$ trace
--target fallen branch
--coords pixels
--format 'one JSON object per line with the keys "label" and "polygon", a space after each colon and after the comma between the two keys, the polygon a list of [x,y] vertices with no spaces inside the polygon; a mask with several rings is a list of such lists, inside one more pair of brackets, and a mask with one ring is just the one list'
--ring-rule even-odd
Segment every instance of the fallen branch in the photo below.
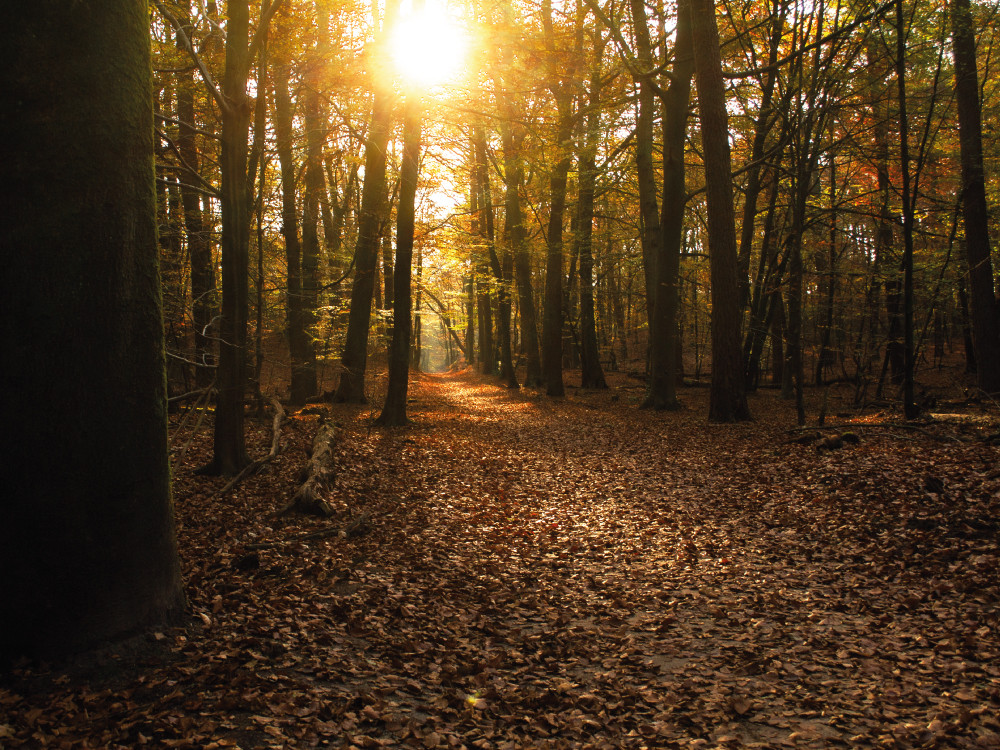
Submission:
{"label": "fallen branch", "polygon": [[266,464],[275,458],[280,452],[280,427],[285,417],[284,409],[276,398],[271,397],[270,401],[275,411],[272,429],[272,443],[269,453],[264,457],[250,463],[222,488],[209,497],[213,498],[226,493],[236,486],[247,477],[256,473]]}
{"label": "fallen branch", "polygon": [[333,445],[338,435],[336,427],[331,422],[325,422],[319,429],[314,439],[312,452],[306,470],[306,479],[297,490],[290,503],[277,514],[281,516],[293,511],[329,518],[335,512],[324,496],[330,480],[334,476],[333,457]]}
{"label": "fallen branch", "polygon": [[819,426],[814,425],[791,428],[786,431],[792,433],[804,431],[838,431],[842,430],[855,431],[869,429],[893,429],[906,430],[920,433],[934,440],[942,442],[962,442],[955,437],[938,435],[921,426],[902,423],[845,423]]}
{"label": "fallen branch", "polygon": [[362,536],[371,530],[371,517],[368,512],[364,512],[342,527],[331,527],[312,532],[289,537],[285,539],[269,542],[250,543],[245,545],[246,550],[255,551],[280,547],[285,545],[317,540],[332,537],[341,537],[349,539]]}
{"label": "fallen branch", "polygon": [[214,386],[214,380],[213,383],[205,388],[200,389],[168,398],[168,404],[173,404],[195,399],[200,400],[206,393],[211,391]]}

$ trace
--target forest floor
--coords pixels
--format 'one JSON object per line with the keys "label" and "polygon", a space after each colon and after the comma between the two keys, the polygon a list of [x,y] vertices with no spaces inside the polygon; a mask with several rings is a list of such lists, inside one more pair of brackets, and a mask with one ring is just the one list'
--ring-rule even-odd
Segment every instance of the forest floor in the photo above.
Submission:
{"label": "forest floor", "polygon": [[[210,451],[210,418],[198,430],[175,473],[178,531],[189,605],[184,622],[60,665],[21,664],[0,683],[0,747],[107,747],[276,748],[411,746],[421,748],[1000,747],[1000,449],[983,439],[997,431],[997,414],[970,403],[941,405],[932,420],[906,426],[892,409],[850,414],[832,398],[825,437],[849,431],[861,440],[828,451],[820,440],[800,445],[791,406],[766,389],[750,398],[755,422],[736,425],[707,424],[707,388],[684,388],[682,411],[653,414],[636,408],[643,386],[619,375],[609,391],[570,390],[558,401],[528,389],[513,393],[468,373],[413,377],[409,428],[371,428],[372,407],[333,406],[326,415],[341,424],[331,501],[339,513],[329,520],[274,514],[289,502],[321,415],[293,413],[282,428],[283,452],[262,472],[221,495],[225,481],[192,474]],[[263,456],[271,442],[269,418],[251,422],[251,452]],[[191,434],[192,420],[172,430],[176,462]]]}

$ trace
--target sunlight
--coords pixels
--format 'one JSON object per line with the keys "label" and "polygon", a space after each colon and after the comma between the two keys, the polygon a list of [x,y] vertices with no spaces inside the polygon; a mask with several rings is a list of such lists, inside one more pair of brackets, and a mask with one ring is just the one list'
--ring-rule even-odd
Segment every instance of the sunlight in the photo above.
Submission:
{"label": "sunlight", "polygon": [[392,56],[395,68],[401,77],[412,85],[427,88],[446,83],[458,76],[463,70],[469,44],[466,32],[439,4],[429,4],[419,11],[404,11],[397,23],[392,36]]}

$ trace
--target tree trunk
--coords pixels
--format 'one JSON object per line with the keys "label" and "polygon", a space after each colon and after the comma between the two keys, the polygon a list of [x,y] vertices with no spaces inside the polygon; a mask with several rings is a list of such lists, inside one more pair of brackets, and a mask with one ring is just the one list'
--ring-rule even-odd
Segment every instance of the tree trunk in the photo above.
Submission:
{"label": "tree trunk", "polygon": [[824,299],[823,316],[820,328],[820,348],[816,363],[815,376],[815,386],[822,386],[824,382],[824,370],[833,366],[835,359],[831,347],[836,295],[837,228],[836,173],[836,158],[831,154],[830,161],[830,228],[824,277],[821,285]]}
{"label": "tree trunk", "polygon": [[982,141],[981,113],[974,30],[969,0],[951,0],[952,43],[955,66],[955,88],[958,111],[962,178],[963,214],[970,282],[972,317],[979,388],[988,393],[1000,393],[1000,323],[994,286],[988,226],[988,209],[986,199]]}
{"label": "tree trunk", "polygon": [[410,92],[404,105],[403,146],[396,234],[397,240],[394,279],[394,307],[392,336],[389,353],[389,375],[386,399],[377,423],[386,426],[400,426],[408,423],[406,411],[410,357],[410,339],[412,323],[411,306],[411,282],[415,216],[415,202],[419,163],[422,105],[415,93]]}
{"label": "tree trunk", "polygon": [[599,38],[596,42],[590,85],[588,109],[584,138],[579,159],[579,172],[577,237],[579,261],[580,304],[581,376],[582,388],[607,389],[607,385],[600,360],[594,307],[593,248],[593,233],[595,190],[597,172],[596,153],[600,130],[601,82],[604,40]]}
{"label": "tree trunk", "polygon": [[570,169],[573,131],[572,94],[563,77],[567,72],[559,69],[556,57],[556,47],[552,24],[551,0],[543,0],[542,17],[548,55],[548,85],[555,99],[557,119],[556,146],[557,161],[549,178],[549,218],[546,237],[546,269],[542,344],[541,349],[543,374],[547,395],[558,398],[565,394],[562,374],[563,280],[563,230],[568,174]]}
{"label": "tree trunk", "polygon": [[235,475],[249,463],[245,442],[244,419],[244,399],[247,382],[247,338],[249,275],[249,234],[250,220],[247,166],[250,121],[252,110],[247,90],[250,61],[248,0],[231,0],[227,5],[228,17],[226,41],[226,59],[222,90],[226,106],[222,107],[221,172],[222,255],[222,299],[218,375],[218,396],[216,412],[212,463],[203,469],[205,474]]}
{"label": "tree trunk", "polygon": [[520,190],[524,179],[520,148],[523,138],[515,139],[513,132],[513,124],[506,121],[501,123],[505,179],[505,217],[508,241],[513,259],[520,317],[521,345],[526,361],[525,386],[538,387],[542,385],[541,367],[537,329],[537,316],[533,295],[531,280],[530,255],[526,240],[526,230],[520,196]]}
{"label": "tree trunk", "polygon": [[[365,175],[362,193],[355,259],[355,270],[346,337],[341,362],[344,368],[333,398],[339,402],[366,403],[365,378],[371,311],[383,209],[386,197],[386,153],[391,131],[392,109],[392,89],[378,80],[375,86],[373,107],[365,149]],[[397,3],[392,1],[386,4],[383,26],[383,37],[390,25]]]}
{"label": "tree trunk", "polygon": [[[738,257],[741,317],[750,300],[749,272],[758,200],[762,185],[761,177],[767,140],[773,126],[772,113],[772,98],[777,77],[776,65],[784,30],[784,22],[787,5],[776,2],[771,20],[772,29],[768,51],[768,61],[761,88],[761,99],[755,126],[745,190]],[[787,106],[787,101],[782,101],[779,106]]]}
{"label": "tree trunk", "polygon": [[290,94],[288,63],[275,65],[273,76],[274,86],[274,123],[277,151],[280,164],[282,204],[282,233],[284,237],[287,272],[286,277],[286,331],[289,347],[291,366],[290,402],[294,405],[303,405],[315,392],[315,374],[310,388],[307,360],[308,341],[304,317],[303,274],[302,252],[299,235],[298,214],[296,199],[296,180],[297,166],[293,146],[293,107]]}
{"label": "tree trunk", "polygon": [[903,233],[904,240],[903,267],[903,318],[904,340],[903,346],[904,364],[903,399],[904,413],[907,419],[915,419],[919,412],[914,400],[914,376],[915,364],[914,357],[913,302],[913,230],[914,226],[913,205],[911,198],[911,185],[909,143],[909,126],[907,117],[906,66],[905,30],[903,0],[896,0],[896,72],[899,100],[898,132],[900,139],[900,169],[902,177]]}
{"label": "tree trunk", "polygon": [[686,199],[684,153],[693,63],[691,43],[691,23],[688,3],[679,4],[675,55],[671,82],[664,97],[663,148],[664,199],[662,206],[662,237],[660,241],[660,253],[654,264],[656,284],[650,332],[650,381],[646,404],[657,409],[675,409],[680,407],[676,394],[679,358],[678,353],[678,281]]}
{"label": "tree trunk", "polygon": [[6,180],[4,229],[0,236],[4,272],[0,280],[0,329],[7,359],[0,399],[9,428],[0,437],[4,459],[3,520],[0,524],[0,602],[0,660],[19,655],[45,656],[74,651],[161,621],[184,606],[170,496],[160,284],[157,262],[149,21],[146,3],[109,0],[104,2],[28,4],[9,16],[0,35],[0,159]]}
{"label": "tree trunk", "polygon": [[[638,106],[635,143],[636,175],[639,198],[639,215],[641,230],[641,241],[646,297],[647,319],[649,323],[649,339],[646,352],[650,358],[646,365],[651,366],[654,331],[657,264],[662,254],[663,236],[661,226],[653,162],[655,106],[654,85],[651,79],[653,67],[652,50],[646,16],[644,0],[630,0],[630,5],[637,49],[637,63],[643,75],[637,76],[638,89]],[[643,406],[654,406],[663,397],[655,396],[650,389]],[[650,387],[655,383],[651,377]]]}
{"label": "tree trunk", "polygon": [[476,338],[475,333],[476,328],[475,324],[476,320],[475,309],[475,291],[474,276],[471,275],[465,279],[466,311],[465,356],[467,366],[474,366],[475,361],[474,357],[475,343]]}
{"label": "tree trunk", "polygon": [[[213,345],[208,333],[215,311],[215,272],[212,260],[211,245],[202,212],[199,192],[192,187],[193,178],[181,180],[181,192],[190,267],[195,359],[198,364],[195,374],[196,384],[199,388],[206,388],[213,380]],[[200,160],[196,141],[193,84],[193,76],[187,74],[179,83],[177,95],[177,107],[179,126],[177,145],[181,157],[191,170],[198,172]]]}
{"label": "tree trunk", "polygon": [[691,0],[692,38],[704,154],[712,299],[712,381],[710,393],[709,420],[717,422],[747,421],[751,418],[746,398],[740,347],[737,259],[728,123],[722,74],[718,31],[712,0]]}
{"label": "tree trunk", "polygon": [[476,125],[473,129],[474,164],[479,176],[476,182],[480,193],[479,205],[483,218],[480,225],[486,244],[490,267],[496,282],[498,322],[497,331],[499,338],[500,352],[499,373],[508,388],[519,388],[513,363],[511,339],[511,315],[510,284],[496,251],[492,198],[492,191],[490,186],[485,135],[481,126]]}
{"label": "tree trunk", "polygon": [[[298,395],[302,397],[302,403],[319,393],[319,389],[315,349],[319,285],[320,244],[319,239],[320,201],[325,192],[322,158],[325,139],[325,124],[326,119],[316,87],[318,83],[315,68],[307,73],[306,87],[303,106],[307,145],[304,180],[305,184],[302,236],[302,302],[301,309],[303,332],[303,358],[300,390]],[[293,403],[300,403],[296,398],[293,392]]]}

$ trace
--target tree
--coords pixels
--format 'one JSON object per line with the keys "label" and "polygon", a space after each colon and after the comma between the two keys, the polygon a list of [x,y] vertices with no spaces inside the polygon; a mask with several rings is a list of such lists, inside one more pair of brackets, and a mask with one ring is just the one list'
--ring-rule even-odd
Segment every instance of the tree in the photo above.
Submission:
{"label": "tree", "polygon": [[678,280],[686,198],[684,155],[693,64],[690,14],[687,1],[678,5],[677,33],[671,81],[664,95],[663,158],[664,197],[661,210],[661,238],[659,244],[659,254],[653,262],[655,278],[650,350],[650,381],[645,405],[660,409],[673,409],[679,406],[676,393],[679,365],[677,354],[678,309],[679,305]]}
{"label": "tree", "polygon": [[958,112],[962,183],[962,202],[970,285],[973,329],[979,387],[987,393],[1000,393],[1000,324],[992,270],[983,159],[981,113],[974,30],[969,0],[951,0],[952,45],[955,64],[955,90]]}
{"label": "tree", "polygon": [[289,61],[283,60],[274,66],[272,75],[274,98],[274,123],[276,146],[280,165],[282,204],[282,233],[284,237],[287,270],[286,281],[286,328],[291,364],[290,399],[292,404],[301,405],[316,392],[315,369],[308,366],[311,353],[305,319],[304,305],[302,244],[300,240],[297,200],[297,162],[294,156],[293,107],[290,89]]}
{"label": "tree", "polygon": [[[382,70],[378,70],[375,75],[373,104],[365,148],[365,174],[361,200],[358,235],[355,253],[355,272],[352,288],[347,332],[341,362],[344,367],[333,399],[340,402],[366,403],[365,378],[372,298],[376,279],[376,265],[381,234],[381,225],[386,197],[386,150],[391,133],[392,113],[392,89]],[[387,31],[395,14],[397,3],[390,2],[386,4],[379,47],[385,47]],[[398,299],[394,303],[395,309],[399,309]]]}
{"label": "tree", "polygon": [[249,135],[253,104],[247,91],[251,67],[264,42],[270,21],[283,0],[272,0],[262,8],[255,33],[251,37],[249,0],[231,0],[227,4],[225,64],[221,87],[217,85],[180,21],[158,0],[153,1],[159,11],[174,27],[179,39],[199,69],[208,92],[218,107],[221,115],[220,192],[222,227],[222,298],[219,332],[218,390],[213,443],[213,459],[201,472],[208,474],[233,475],[250,463],[246,449],[244,425],[244,400],[247,383],[247,328],[249,313],[249,260],[251,191],[248,176]]}
{"label": "tree", "polygon": [[572,73],[560,69],[556,54],[557,49],[553,27],[551,0],[542,0],[542,18],[548,55],[548,86],[555,100],[557,121],[556,136],[556,162],[549,177],[549,218],[546,237],[547,246],[542,345],[542,366],[547,395],[557,397],[564,396],[562,368],[563,295],[562,290],[563,262],[563,222],[565,209],[568,175],[571,164],[571,147],[574,124],[570,83]]}
{"label": "tree", "polygon": [[580,301],[581,377],[581,386],[585,388],[606,389],[607,385],[601,364],[597,338],[594,303],[593,254],[593,230],[597,173],[596,158],[601,116],[601,98],[603,54],[606,40],[598,28],[593,31],[594,45],[588,107],[578,160],[579,166],[579,179],[576,240],[579,258]]}
{"label": "tree", "polygon": [[745,421],[751,419],[746,397],[740,347],[740,316],[737,271],[737,253],[734,216],[728,122],[721,66],[719,37],[713,0],[691,0],[692,39],[704,154],[712,299],[712,381],[710,395],[709,420],[719,422]]}
{"label": "tree", "polygon": [[[201,178],[199,172],[200,157],[196,137],[194,94],[195,81],[193,71],[180,74],[177,90],[177,115],[179,131],[177,140],[178,152],[190,173],[180,184],[190,266],[191,289],[195,352],[197,367],[195,375],[197,385],[202,388],[208,387],[213,380],[211,346],[207,333],[215,313],[215,270],[212,263],[211,245],[203,216],[199,192],[194,186]],[[183,44],[178,37],[177,46],[183,50]],[[186,27],[189,21],[185,16],[182,21]]]}
{"label": "tree", "polygon": [[0,620],[1,655],[71,651],[161,620],[183,605],[170,496],[163,341],[157,251],[153,159],[150,49],[146,3],[131,0],[73,3],[43,2],[28,4],[7,20],[0,35],[0,164],[9,193],[0,250],[4,263],[1,328],[8,363],[0,398],[11,429],[3,431],[4,517],[0,529],[1,598],[5,613]]}
{"label": "tree", "polygon": [[392,333],[389,351],[389,374],[387,394],[383,408],[377,422],[386,426],[401,426],[408,422],[406,414],[412,321],[411,299],[412,295],[411,280],[415,222],[415,211],[421,137],[421,121],[423,104],[418,93],[412,88],[405,97],[403,119],[403,153],[400,176],[400,187],[396,236],[397,240],[394,275],[394,308]]}

